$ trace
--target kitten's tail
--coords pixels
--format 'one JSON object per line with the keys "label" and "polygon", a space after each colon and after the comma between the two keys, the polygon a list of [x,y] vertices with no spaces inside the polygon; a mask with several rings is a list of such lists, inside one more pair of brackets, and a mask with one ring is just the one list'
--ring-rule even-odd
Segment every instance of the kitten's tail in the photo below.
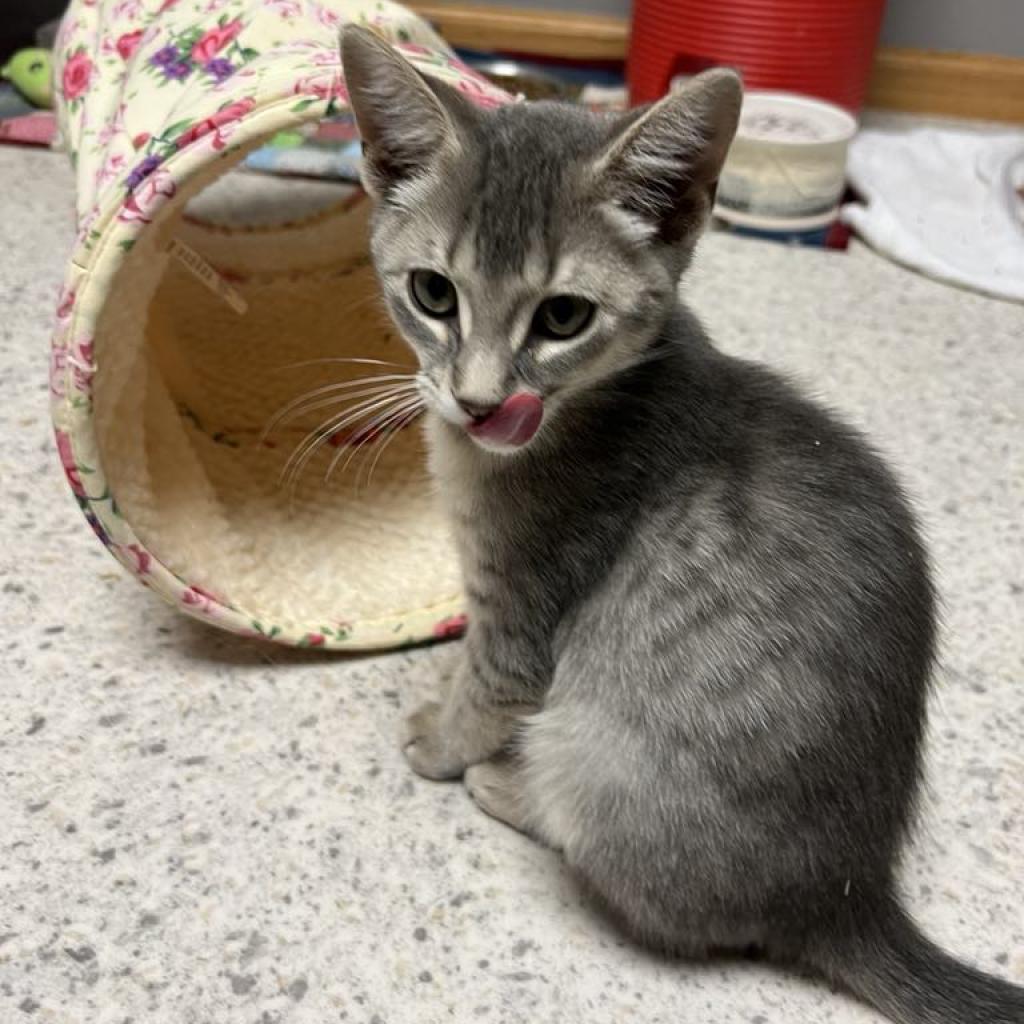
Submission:
{"label": "kitten's tail", "polygon": [[961,963],[928,940],[904,910],[892,900],[882,915],[866,928],[859,929],[856,937],[838,942],[833,939],[830,952],[817,951],[810,957],[819,970],[899,1024],[1024,1024],[1024,989]]}

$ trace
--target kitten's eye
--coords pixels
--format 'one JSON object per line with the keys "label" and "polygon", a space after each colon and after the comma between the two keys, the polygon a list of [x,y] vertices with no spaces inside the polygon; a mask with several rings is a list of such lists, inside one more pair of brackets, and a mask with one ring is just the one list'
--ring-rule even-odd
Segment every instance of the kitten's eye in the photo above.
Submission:
{"label": "kitten's eye", "polygon": [[424,313],[435,318],[447,318],[455,315],[458,304],[455,286],[447,277],[430,270],[414,270],[410,276],[410,291],[417,304]]}
{"label": "kitten's eye", "polygon": [[594,304],[584,298],[568,295],[559,295],[547,299],[540,304],[534,317],[533,326],[534,332],[543,337],[559,340],[566,340],[578,334],[591,322],[595,309]]}

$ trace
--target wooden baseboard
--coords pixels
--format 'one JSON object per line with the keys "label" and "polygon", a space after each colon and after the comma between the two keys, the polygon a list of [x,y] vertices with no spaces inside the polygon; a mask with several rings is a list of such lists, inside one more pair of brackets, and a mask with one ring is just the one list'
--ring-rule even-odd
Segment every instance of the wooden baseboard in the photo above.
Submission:
{"label": "wooden baseboard", "polygon": [[491,50],[559,57],[576,60],[624,60],[628,43],[629,23],[624,18],[558,11],[452,2],[445,0],[406,0],[408,6],[432,23],[450,44],[470,49]]}
{"label": "wooden baseboard", "polygon": [[[964,54],[902,48],[881,47],[876,56],[867,101],[869,106],[900,111],[1024,124],[1024,59],[982,54]],[[625,60],[630,23],[622,18],[545,10],[432,0],[410,0],[409,5],[438,28],[442,35],[454,45],[478,50],[496,50],[580,60]]]}
{"label": "wooden baseboard", "polygon": [[1024,59],[987,55],[966,54],[912,49],[883,47],[877,52],[867,98],[868,106],[908,112],[1018,123],[1024,123]]}

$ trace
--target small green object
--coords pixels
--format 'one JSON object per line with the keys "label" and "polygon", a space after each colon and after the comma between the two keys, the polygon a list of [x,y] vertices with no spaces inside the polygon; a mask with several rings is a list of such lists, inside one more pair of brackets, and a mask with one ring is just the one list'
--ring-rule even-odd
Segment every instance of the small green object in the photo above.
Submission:
{"label": "small green object", "polygon": [[274,148],[283,148],[285,149],[294,148],[303,144],[306,140],[304,135],[300,132],[286,129],[279,132],[270,139],[267,145]]}
{"label": "small green object", "polygon": [[53,98],[52,75],[52,59],[50,51],[43,49],[31,48],[21,50],[14,54],[0,72],[0,76],[9,81],[33,106],[48,108],[52,106]]}

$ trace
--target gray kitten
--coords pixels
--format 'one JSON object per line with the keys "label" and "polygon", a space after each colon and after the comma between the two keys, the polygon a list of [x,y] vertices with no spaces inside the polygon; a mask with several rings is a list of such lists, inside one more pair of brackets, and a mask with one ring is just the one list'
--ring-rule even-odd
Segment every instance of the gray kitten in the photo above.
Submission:
{"label": "gray kitten", "polygon": [[934,602],[926,558],[907,502],[887,469],[859,436],[766,369],[718,353],[677,297],[677,285],[712,203],[716,180],[736,127],[742,91],[735,74],[714,70],[652,107],[611,119],[552,104],[512,105],[487,113],[417,71],[369,32],[349,28],[341,44],[348,85],[364,141],[365,183],[377,202],[371,249],[391,314],[419,359],[432,464],[455,531],[471,615],[462,666],[442,702],[427,704],[408,719],[404,752],[415,771],[434,779],[460,777],[483,810],[557,848],[609,911],[639,940],[684,955],[757,947],[773,958],[813,968],[904,1024],[1022,1024],[1024,990],[963,965],[928,942],[898,903],[894,873],[918,793],[926,699],[935,643]]}

